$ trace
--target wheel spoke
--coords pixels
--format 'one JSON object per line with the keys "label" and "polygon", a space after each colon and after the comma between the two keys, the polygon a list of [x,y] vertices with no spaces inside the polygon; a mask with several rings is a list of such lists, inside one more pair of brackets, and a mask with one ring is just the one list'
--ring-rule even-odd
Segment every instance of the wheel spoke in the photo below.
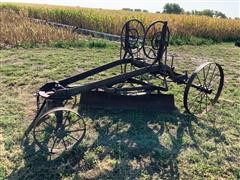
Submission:
{"label": "wheel spoke", "polygon": [[[51,139],[55,137],[53,133],[49,134],[51,133],[47,133],[48,135],[47,140],[45,135],[44,137],[45,138],[41,141],[39,138],[38,141],[44,143],[42,142],[49,141]],[[36,131],[35,132],[36,134]]]}
{"label": "wheel spoke", "polygon": [[154,35],[156,31],[156,28],[154,24],[153,29]]}
{"label": "wheel spoke", "polygon": [[196,76],[201,86],[203,86],[199,77],[197,73]]}
{"label": "wheel spoke", "polygon": [[210,99],[208,95],[206,95],[210,103],[212,104],[212,99]]}
{"label": "wheel spoke", "polygon": [[209,64],[206,76],[206,81],[205,79],[206,85],[207,88],[207,82],[206,82],[209,72],[211,65],[212,64]]}
{"label": "wheel spoke", "polygon": [[221,82],[219,81],[221,78],[221,77],[217,75],[216,75],[212,81],[216,79],[217,76],[217,80],[213,82],[215,83],[211,84],[212,85],[207,88],[211,88],[214,87],[217,83]]}
{"label": "wheel spoke", "polygon": [[47,122],[45,121],[42,122],[46,124],[54,130],[55,130],[55,127]]}
{"label": "wheel spoke", "polygon": [[64,139],[64,138],[62,139],[65,149],[66,151],[67,149],[66,143]]}
{"label": "wheel spoke", "polygon": [[[65,126],[68,119],[68,117],[70,113],[70,111],[68,111],[67,114],[67,116],[64,115],[65,119],[63,120],[65,120],[63,124],[63,126]],[[69,120],[69,122],[70,122],[70,121]]]}
{"label": "wheel spoke", "polygon": [[35,132],[38,132],[36,133],[40,132],[44,132],[46,130],[44,129],[40,130],[35,130]]}
{"label": "wheel spoke", "polygon": [[71,135],[69,133],[68,136],[69,136],[73,139],[77,141],[79,140],[77,139]]}
{"label": "wheel spoke", "polygon": [[198,106],[199,108],[199,112],[203,111],[202,110],[202,104],[204,93],[201,93],[201,99]]}
{"label": "wheel spoke", "polygon": [[148,55],[149,57],[151,52],[152,52],[154,57],[156,57],[156,54],[154,50],[150,48],[149,53],[148,51]]}
{"label": "wheel spoke", "polygon": [[199,92],[193,101],[191,102],[194,102],[190,104],[189,109],[190,110],[194,104],[195,101],[196,103],[196,100],[201,96],[198,96],[202,94],[202,92],[200,90]]}
{"label": "wheel spoke", "polygon": [[206,104],[205,110],[206,108],[206,114],[207,112],[207,94],[205,94],[206,98],[205,100]]}
{"label": "wheel spoke", "polygon": [[68,119],[66,117],[64,120],[63,126],[64,128]]}
{"label": "wheel spoke", "polygon": [[84,131],[86,129],[84,128],[79,128],[81,129],[69,130],[65,132],[69,133],[81,131]]}
{"label": "wheel spoke", "polygon": [[78,118],[78,119],[74,121],[73,121],[71,124],[69,120],[69,124],[68,124],[64,127],[68,127],[69,126],[70,127],[76,123],[78,123],[78,122],[80,118]]}
{"label": "wheel spoke", "polygon": [[[200,106],[200,112],[201,110],[201,106],[203,97],[203,93],[201,92],[200,91],[200,96],[197,97],[200,97],[200,101],[198,103],[197,108],[196,107],[194,112],[196,112],[199,108]],[[198,102],[196,100],[198,99],[196,99],[195,102]]]}
{"label": "wheel spoke", "polygon": [[204,77],[203,76],[204,80],[204,87],[206,87],[206,80],[205,67],[203,67],[202,71],[203,69],[203,75]]}
{"label": "wheel spoke", "polygon": [[[200,107],[200,113],[202,108],[202,103],[200,103],[199,105]],[[203,94],[201,94],[201,102],[202,102],[203,96]]]}
{"label": "wheel spoke", "polygon": [[56,136],[53,142],[53,144],[51,148],[50,153],[52,153],[53,149],[58,138]]}
{"label": "wheel spoke", "polygon": [[65,100],[65,102],[63,104],[64,107],[68,102],[70,100],[69,99]]}
{"label": "wheel spoke", "polygon": [[208,89],[213,79],[214,74],[216,69],[216,64],[215,64],[213,72],[207,87]]}

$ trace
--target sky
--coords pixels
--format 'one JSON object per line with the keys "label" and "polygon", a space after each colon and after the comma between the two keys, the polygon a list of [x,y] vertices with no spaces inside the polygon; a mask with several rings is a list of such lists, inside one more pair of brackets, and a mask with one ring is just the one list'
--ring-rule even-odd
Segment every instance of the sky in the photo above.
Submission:
{"label": "sky", "polygon": [[140,8],[141,9],[145,9],[151,12],[161,11],[163,10],[163,6],[167,3],[175,3],[179,4],[181,8],[182,8],[186,11],[197,10],[210,9],[220,11],[227,15],[229,17],[240,17],[240,0],[0,0],[0,2],[19,2],[32,3],[47,4],[62,5],[75,6],[95,8],[112,9],[118,9],[127,8],[136,9]]}

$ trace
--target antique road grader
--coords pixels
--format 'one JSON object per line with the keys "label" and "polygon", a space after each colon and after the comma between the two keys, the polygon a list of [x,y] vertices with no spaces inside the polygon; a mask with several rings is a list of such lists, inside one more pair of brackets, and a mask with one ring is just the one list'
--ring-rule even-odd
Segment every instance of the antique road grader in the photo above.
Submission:
{"label": "antique road grader", "polygon": [[[31,134],[39,149],[50,154],[62,153],[63,151],[67,151],[81,142],[86,132],[86,128],[83,117],[74,108],[77,103],[77,95],[81,95],[80,104],[94,105],[113,106],[123,108],[130,108],[140,106],[154,108],[160,108],[166,106],[170,108],[173,103],[173,96],[162,95],[164,91],[168,91],[168,82],[186,85],[183,97],[183,101],[186,112],[196,114],[209,110],[212,105],[217,102],[223,88],[224,80],[224,75],[222,67],[218,63],[208,62],[201,64],[189,77],[186,72],[181,74],[176,72],[173,66],[173,57],[168,63],[167,56],[167,49],[169,42],[170,34],[167,21],[158,21],[154,22],[145,30],[144,26],[138,19],[133,19],[126,22],[122,29],[121,40],[120,59],[96,68],[56,82],[45,83],[37,92],[37,114],[27,130],[26,129],[25,137]],[[121,71],[119,74],[102,80],[81,84],[72,84],[115,67],[120,66]]]}

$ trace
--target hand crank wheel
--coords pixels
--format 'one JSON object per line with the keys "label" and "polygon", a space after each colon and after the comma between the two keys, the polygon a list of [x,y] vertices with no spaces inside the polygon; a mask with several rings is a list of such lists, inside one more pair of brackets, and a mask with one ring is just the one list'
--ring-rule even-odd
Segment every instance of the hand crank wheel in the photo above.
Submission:
{"label": "hand crank wheel", "polygon": [[186,110],[188,113],[197,114],[201,113],[204,111],[208,111],[210,107],[211,106],[216,103],[220,95],[223,88],[224,82],[224,75],[222,67],[219,64],[215,63],[208,62],[201,65],[197,68],[196,69],[190,77],[186,86],[184,93],[184,106]]}
{"label": "hand crank wheel", "polygon": [[163,27],[164,25],[162,21],[155,21],[157,22],[153,22],[147,29],[144,38],[144,43],[143,50],[146,57],[150,59],[156,59],[157,57],[158,50],[162,47],[160,43],[164,43],[164,51],[165,51],[168,45],[169,40],[170,36],[170,32],[167,26],[166,33],[164,36]]}
{"label": "hand crank wheel", "polygon": [[126,58],[126,54],[130,53],[132,55],[139,52],[142,49],[143,45],[143,40],[145,32],[145,29],[143,25],[140,21],[136,19],[133,19],[126,22],[122,29],[121,36],[121,51],[124,51],[120,53],[120,57],[121,59]]}
{"label": "hand crank wheel", "polygon": [[81,142],[84,137],[86,130],[86,126],[84,121],[82,117],[76,112],[70,109],[63,107],[57,107],[59,108],[54,108],[42,115],[39,119],[35,124],[33,130],[33,137],[36,143],[40,149],[47,153],[60,155],[62,152],[67,151]]}

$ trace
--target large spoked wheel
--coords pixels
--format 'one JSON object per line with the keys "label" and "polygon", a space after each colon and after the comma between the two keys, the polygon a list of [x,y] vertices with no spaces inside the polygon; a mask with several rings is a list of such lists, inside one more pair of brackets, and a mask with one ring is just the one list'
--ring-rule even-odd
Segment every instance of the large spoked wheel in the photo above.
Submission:
{"label": "large spoked wheel", "polygon": [[157,54],[159,49],[162,48],[161,44],[163,40],[164,46],[164,51],[166,50],[169,40],[170,36],[170,32],[168,28],[168,26],[164,35],[163,29],[164,23],[161,21],[155,21],[157,22],[153,22],[147,29],[144,38],[144,43],[143,50],[146,57],[150,59],[155,59],[157,58]]}
{"label": "large spoked wheel", "polygon": [[84,121],[82,117],[76,112],[70,109],[63,107],[58,107],[60,108],[55,108],[43,114],[35,124],[33,130],[33,137],[36,143],[40,149],[47,153],[51,155],[60,155],[62,152],[67,151],[81,142],[85,134],[86,130],[86,126]]}
{"label": "large spoked wheel", "polygon": [[224,82],[224,75],[222,67],[219,64],[215,63],[208,62],[199,66],[193,73],[190,77],[186,86],[184,93],[184,106],[187,112],[193,114],[199,114],[205,111],[207,112],[210,108],[212,105],[216,103],[222,91]]}

